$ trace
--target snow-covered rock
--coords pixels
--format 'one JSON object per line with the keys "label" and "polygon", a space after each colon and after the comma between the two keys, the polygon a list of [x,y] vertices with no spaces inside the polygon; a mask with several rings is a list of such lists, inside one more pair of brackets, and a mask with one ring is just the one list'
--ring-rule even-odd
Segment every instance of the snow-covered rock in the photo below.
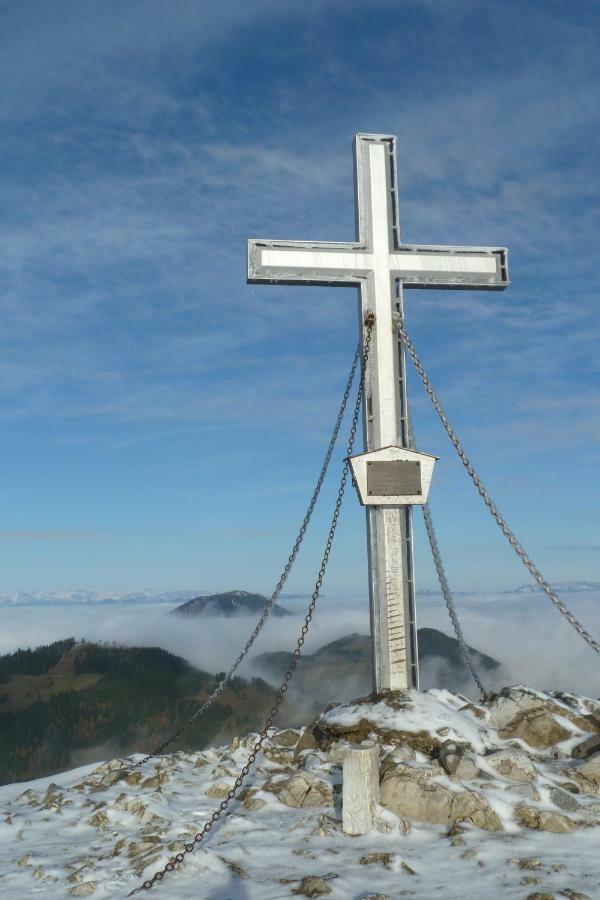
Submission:
{"label": "snow-covered rock", "polygon": [[501,775],[510,780],[518,782],[533,782],[536,778],[536,772],[534,764],[530,757],[523,751],[512,747],[508,747],[503,749],[495,751],[485,756],[485,763]]}
{"label": "snow-covered rock", "polygon": [[[479,705],[447,691],[416,692],[334,706],[307,729],[271,730],[240,792],[202,841],[194,843],[252,755],[257,735],[240,736],[225,747],[169,754],[134,769],[135,759],[111,761],[28,783],[0,788],[0,892],[4,900],[16,900],[39,893],[47,900],[76,896],[123,898],[179,853],[185,858],[155,889],[157,895],[182,900],[203,896],[274,900],[293,895],[351,898],[414,896],[457,900],[484,895],[523,898],[535,891],[540,896],[582,898],[600,896],[596,862],[600,825],[600,753],[576,757],[575,750],[600,733],[599,704],[586,698],[530,691],[521,686]],[[366,738],[378,745],[381,797],[371,830],[366,835],[346,836],[342,828],[342,766],[345,753]],[[506,727],[533,713],[543,713],[559,724],[554,745],[532,746],[519,736],[504,737]]]}
{"label": "snow-covered rock", "polygon": [[265,790],[275,794],[280,802],[289,807],[296,808],[325,807],[331,806],[333,802],[333,793],[331,784],[309,772],[303,771],[287,777],[275,777],[265,785]]}
{"label": "snow-covered rock", "polygon": [[578,823],[572,819],[560,813],[550,810],[546,810],[527,805],[519,805],[515,811],[518,823],[526,827],[552,833],[562,833],[571,831],[578,827]]}
{"label": "snow-covered rock", "polygon": [[578,769],[576,773],[576,777],[580,785],[580,789],[586,792],[600,794],[600,751],[585,761]]}
{"label": "snow-covered rock", "polygon": [[479,771],[476,759],[466,748],[453,741],[444,741],[441,745],[438,751],[438,760],[442,766],[449,775],[462,780],[471,780],[475,778]]}
{"label": "snow-covered rock", "polygon": [[485,796],[472,790],[454,790],[436,780],[438,777],[433,769],[430,778],[408,777],[405,770],[397,772],[387,772],[381,783],[381,801],[382,805],[399,815],[414,820],[436,824],[450,826],[458,822],[467,822],[487,831],[502,831],[502,823]]}

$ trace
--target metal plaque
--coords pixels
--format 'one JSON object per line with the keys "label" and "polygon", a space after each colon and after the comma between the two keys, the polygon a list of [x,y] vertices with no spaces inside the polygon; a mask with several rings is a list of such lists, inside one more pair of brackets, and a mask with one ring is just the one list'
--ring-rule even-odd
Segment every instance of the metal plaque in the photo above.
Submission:
{"label": "metal plaque", "polygon": [[367,463],[367,492],[369,496],[396,496],[421,495],[421,471],[420,462],[404,460],[391,460],[389,461],[371,461]]}

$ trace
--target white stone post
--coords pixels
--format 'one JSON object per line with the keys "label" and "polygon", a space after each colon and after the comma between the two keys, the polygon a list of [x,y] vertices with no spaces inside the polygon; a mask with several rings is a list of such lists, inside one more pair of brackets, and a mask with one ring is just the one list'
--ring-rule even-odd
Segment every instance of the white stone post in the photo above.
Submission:
{"label": "white stone post", "polygon": [[342,798],[343,832],[349,835],[362,835],[368,833],[373,824],[376,805],[379,801],[379,747],[372,741],[364,741],[361,745],[349,748],[345,755],[343,763],[343,793]]}

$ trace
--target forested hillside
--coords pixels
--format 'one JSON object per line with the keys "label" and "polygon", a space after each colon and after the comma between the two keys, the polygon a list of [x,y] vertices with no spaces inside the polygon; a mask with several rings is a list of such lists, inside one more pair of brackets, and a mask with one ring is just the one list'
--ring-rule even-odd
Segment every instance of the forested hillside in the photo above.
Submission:
{"label": "forested hillside", "polygon": [[[201,671],[176,655],[155,647],[125,647],[78,642],[71,638],[32,650],[21,650],[0,658],[0,783],[25,780],[98,760],[154,749],[192,715],[222,677]],[[280,715],[278,724],[305,725],[329,703],[367,694],[371,689],[369,636],[355,634],[343,637],[298,660],[297,672]],[[235,677],[215,702],[170,749],[197,749],[252,730],[258,730],[273,702],[274,684],[278,684],[289,662],[289,651],[262,654],[250,664],[251,679]],[[432,629],[419,629],[420,663],[435,659],[437,686],[458,690],[468,676],[456,640]],[[475,662],[489,679],[500,663],[473,650]]]}
{"label": "forested hillside", "polygon": [[[0,686],[0,783],[23,780],[69,768],[79,763],[153,748],[169,735],[192,713],[215,686],[215,676],[196,669],[182,659],[159,648],[125,648],[81,643],[69,640],[28,651],[22,651],[0,658],[3,682]],[[237,678],[223,693],[219,702],[212,706],[172,749],[204,747],[219,737],[256,728],[272,697],[273,689],[258,678],[247,681]]]}

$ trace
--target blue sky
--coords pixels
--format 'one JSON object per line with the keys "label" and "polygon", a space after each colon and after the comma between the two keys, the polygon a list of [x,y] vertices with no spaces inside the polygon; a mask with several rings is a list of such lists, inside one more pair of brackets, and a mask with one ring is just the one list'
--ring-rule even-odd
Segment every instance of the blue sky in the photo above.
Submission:
{"label": "blue sky", "polygon": [[[248,237],[330,240],[353,239],[352,138],[356,131],[395,133],[398,139],[401,234],[407,242],[509,246],[512,284],[505,293],[407,292],[407,323],[428,371],[477,468],[505,515],[549,579],[600,579],[599,380],[600,8],[595,2],[428,0],[193,2],[27,2],[0,2],[0,383],[1,449],[0,592],[85,587],[124,592],[142,587],[270,590],[287,555],[315,478],[357,339],[354,290],[245,285],[246,241]],[[441,456],[430,499],[452,585],[463,589],[501,589],[527,580],[463,473],[414,376],[409,387],[420,448]],[[350,492],[326,588],[331,594],[367,590],[363,512]],[[290,590],[305,591],[312,584],[332,502],[339,460]],[[417,583],[432,589],[436,580],[417,521]]]}

